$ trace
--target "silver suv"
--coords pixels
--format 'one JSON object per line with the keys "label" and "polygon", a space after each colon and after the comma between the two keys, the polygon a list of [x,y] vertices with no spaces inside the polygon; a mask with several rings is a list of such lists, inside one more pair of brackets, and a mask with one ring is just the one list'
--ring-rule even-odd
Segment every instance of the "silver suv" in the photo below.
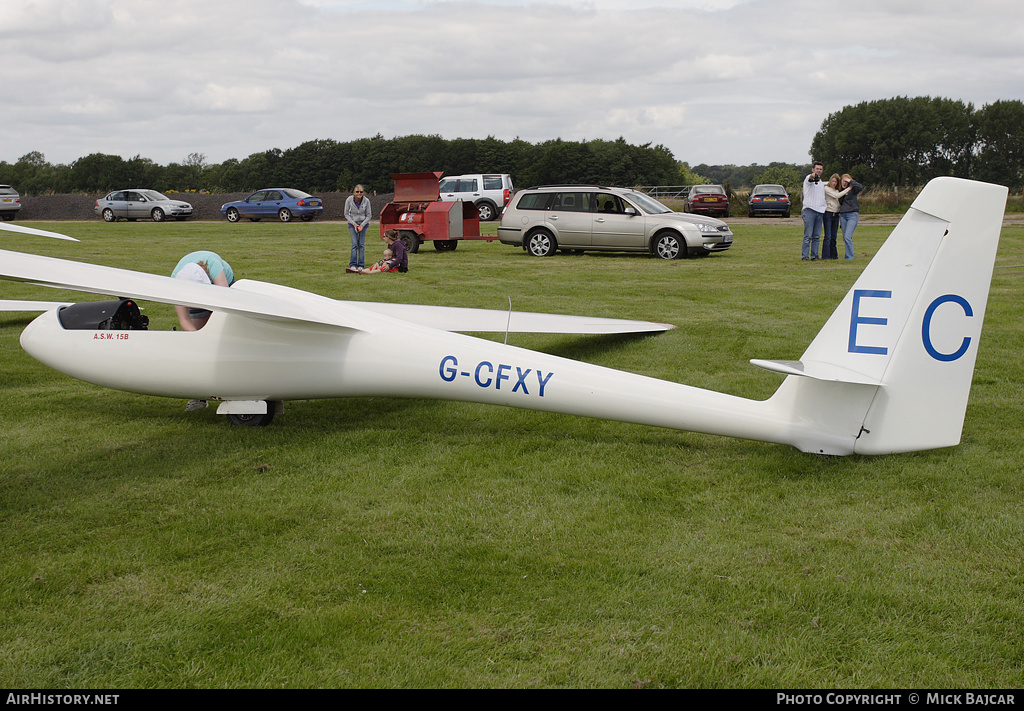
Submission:
{"label": "silver suv", "polygon": [[10,221],[14,219],[21,207],[21,201],[19,193],[9,185],[0,185],[0,214],[4,220]]}
{"label": "silver suv", "polygon": [[502,244],[521,247],[535,257],[551,256],[558,249],[570,251],[645,251],[663,259],[673,259],[724,251],[732,246],[733,234],[727,224],[717,219],[693,214],[677,213],[645,194],[631,189],[585,185],[531,187],[518,193],[513,204],[504,211],[497,233]]}
{"label": "silver suv", "polygon": [[487,221],[495,219],[510,201],[514,188],[509,174],[472,174],[471,175],[451,176],[442,178],[439,185],[440,200],[473,202],[478,208],[480,221]]}

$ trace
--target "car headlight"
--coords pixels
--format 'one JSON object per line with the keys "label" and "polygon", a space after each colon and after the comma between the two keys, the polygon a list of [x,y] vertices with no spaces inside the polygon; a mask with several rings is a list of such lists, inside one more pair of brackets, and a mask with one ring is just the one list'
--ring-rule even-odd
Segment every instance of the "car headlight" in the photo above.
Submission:
{"label": "car headlight", "polygon": [[698,230],[702,233],[715,233],[719,231],[716,226],[709,224],[702,223],[698,223],[697,226]]}

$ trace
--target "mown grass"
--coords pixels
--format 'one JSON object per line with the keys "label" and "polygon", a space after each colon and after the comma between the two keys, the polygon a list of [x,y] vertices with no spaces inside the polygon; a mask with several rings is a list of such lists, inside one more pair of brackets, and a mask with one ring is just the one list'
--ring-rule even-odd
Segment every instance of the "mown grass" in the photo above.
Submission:
{"label": "mown grass", "polygon": [[[1017,687],[1023,674],[1021,451],[1024,227],[1005,228],[961,446],[900,456],[820,458],[780,446],[528,411],[395,397],[290,403],[269,429],[232,428],[210,410],[186,413],[183,402],[109,391],[72,380],[33,361],[17,344],[26,317],[1,313],[0,516],[0,687]],[[735,249],[706,259],[665,262],[642,256],[589,254],[537,260],[497,243],[464,243],[450,255],[424,249],[405,276],[346,276],[348,232],[337,224],[97,223],[37,224],[83,238],[78,244],[7,235],[3,247],[165,274],[181,255],[197,247],[217,250],[245,277],[274,281],[339,298],[506,308],[508,295],[517,309],[661,320],[680,328],[648,339],[512,335],[511,343],[759,399],[770,395],[780,378],[748,365],[748,358],[797,358],[892,227],[859,227],[857,262],[800,263],[800,228],[769,221],[736,227]],[[63,299],[68,293],[0,282],[0,298]],[[172,326],[171,307],[148,305],[154,328]],[[411,344],[370,378],[417,357]]]}

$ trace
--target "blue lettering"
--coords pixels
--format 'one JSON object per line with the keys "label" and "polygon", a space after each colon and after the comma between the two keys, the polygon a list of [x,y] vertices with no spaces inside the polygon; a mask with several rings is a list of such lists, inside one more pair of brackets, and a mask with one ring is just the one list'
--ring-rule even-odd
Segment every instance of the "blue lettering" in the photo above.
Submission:
{"label": "blue lettering", "polygon": [[483,388],[489,387],[493,380],[489,377],[487,378],[486,382],[482,382],[480,378],[481,371],[485,365],[490,373],[494,373],[493,365],[487,361],[483,361],[477,365],[475,373],[475,378],[477,385]]}
{"label": "blue lettering", "polygon": [[[457,359],[453,356],[450,355],[443,358],[440,364],[439,372],[442,379],[447,382],[451,382],[455,379],[457,372],[456,366],[458,365]],[[447,368],[445,363],[449,364]]]}
{"label": "blue lettering", "polygon": [[512,388],[513,393],[521,391],[525,395],[530,395],[529,386],[527,380],[531,373],[536,373],[539,398],[544,396],[546,386],[554,373],[545,374],[541,371],[507,364],[498,364],[496,368],[490,361],[480,361],[472,372],[468,369],[460,371],[458,357],[451,355],[447,355],[442,358],[439,365],[439,374],[442,380],[449,383],[454,382],[458,376],[471,377],[479,388],[489,388],[493,386],[496,390],[500,390],[502,381],[512,382],[511,374],[513,367],[516,372],[516,379]]}
{"label": "blue lettering", "polygon": [[503,379],[507,381],[511,378],[506,374],[511,370],[512,366],[504,364],[499,364],[497,372],[496,385],[496,389],[500,391],[500,383]]}
{"label": "blue lettering", "polygon": [[521,387],[524,394],[529,394],[525,380],[526,376],[533,370],[528,368],[524,371],[517,366],[516,368],[517,372],[517,381],[512,390],[512,392],[516,392]]}
{"label": "blue lettering", "polygon": [[931,339],[931,321],[935,311],[942,303],[951,302],[961,305],[967,317],[973,317],[973,310],[968,301],[959,295],[947,294],[937,298],[930,304],[925,313],[922,325],[922,339],[925,349],[930,356],[939,361],[948,362],[954,361],[962,357],[970,347],[971,337],[964,337],[960,346],[955,352],[948,354],[941,353],[934,348]]}
{"label": "blue lettering", "polygon": [[546,377],[543,377],[543,374],[538,369],[537,374],[540,388],[539,391],[539,396],[542,397],[544,396],[544,390],[547,383],[550,379],[554,373],[548,373]]}
{"label": "blue lettering", "polygon": [[880,317],[869,317],[860,315],[860,298],[891,298],[893,292],[889,291],[863,290],[854,290],[850,327],[848,351],[852,353],[858,353],[886,355],[888,351],[887,347],[857,345],[857,329],[860,324],[873,325],[887,325],[889,319]]}

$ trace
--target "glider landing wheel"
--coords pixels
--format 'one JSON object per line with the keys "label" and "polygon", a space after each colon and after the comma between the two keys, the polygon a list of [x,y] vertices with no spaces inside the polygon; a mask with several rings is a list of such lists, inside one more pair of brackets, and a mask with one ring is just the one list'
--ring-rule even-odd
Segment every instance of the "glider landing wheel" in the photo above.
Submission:
{"label": "glider landing wheel", "polygon": [[267,412],[264,414],[228,414],[227,419],[233,425],[247,427],[261,427],[270,425],[274,418],[278,403],[267,401]]}

